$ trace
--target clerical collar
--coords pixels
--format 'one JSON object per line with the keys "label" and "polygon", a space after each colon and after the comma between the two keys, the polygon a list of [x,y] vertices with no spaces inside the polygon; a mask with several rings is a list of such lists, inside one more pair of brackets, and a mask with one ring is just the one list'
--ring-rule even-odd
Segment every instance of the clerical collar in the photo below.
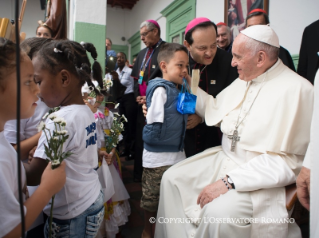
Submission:
{"label": "clerical collar", "polygon": [[232,53],[232,41],[225,49],[226,52]]}
{"label": "clerical collar", "polygon": [[276,69],[279,64],[280,64],[281,60],[278,58],[277,62],[270,68],[267,71],[260,75],[256,78],[252,80],[253,82],[258,83],[262,82],[264,78],[266,73],[271,74],[275,71],[275,67]]}
{"label": "clerical collar", "polygon": [[153,46],[147,47],[150,49],[152,49],[156,48],[157,44],[162,41],[161,37],[158,42],[156,42]]}

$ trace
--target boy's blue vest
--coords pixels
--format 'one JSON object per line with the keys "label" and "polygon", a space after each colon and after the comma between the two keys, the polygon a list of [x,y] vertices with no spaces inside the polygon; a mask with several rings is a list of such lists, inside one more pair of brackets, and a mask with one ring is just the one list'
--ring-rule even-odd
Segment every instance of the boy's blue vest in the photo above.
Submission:
{"label": "boy's blue vest", "polygon": [[169,81],[165,80],[161,78],[156,78],[149,81],[146,93],[146,100],[147,108],[151,107],[151,100],[154,92],[157,87],[164,87],[166,90],[167,100],[164,106],[164,123],[154,123],[145,125],[143,131],[143,135],[144,147],[147,151],[154,152],[176,152],[183,151],[184,147],[184,140],[186,128],[187,120],[187,115],[180,114],[177,110],[177,100],[179,92],[175,84]]}

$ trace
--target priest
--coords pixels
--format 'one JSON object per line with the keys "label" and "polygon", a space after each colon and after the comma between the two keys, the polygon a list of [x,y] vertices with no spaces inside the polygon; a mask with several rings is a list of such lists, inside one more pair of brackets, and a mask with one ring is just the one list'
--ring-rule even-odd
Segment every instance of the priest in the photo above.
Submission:
{"label": "priest", "polygon": [[[189,52],[189,75],[192,75],[192,69],[200,69],[200,78],[199,87],[206,92],[215,97],[220,92],[234,81],[238,76],[236,69],[231,66],[231,54],[217,47],[217,26],[207,18],[200,17],[190,21],[185,30],[185,39],[184,44],[187,48]],[[214,127],[208,127],[197,114],[189,115],[185,140],[185,152],[187,157],[194,155],[208,148],[219,145],[221,142],[220,138],[221,134],[218,128]]]}
{"label": "priest", "polygon": [[313,87],[308,81],[301,77],[284,65],[278,57],[280,47],[278,37],[271,27],[266,25],[256,25],[243,30],[234,41],[232,51],[233,55],[232,66],[237,67],[239,77],[215,98],[198,88],[196,110],[198,114],[205,119],[208,126],[220,125],[223,135],[222,146],[214,147],[181,162],[168,169],[162,178],[160,194],[160,199],[155,236],[159,238],[170,237],[212,237],[216,238],[239,237],[282,237],[301,237],[300,229],[289,217],[285,202],[285,186],[294,183],[300,170],[310,137],[310,124],[312,115],[313,95]]}
{"label": "priest", "polygon": [[297,192],[298,198],[300,202],[306,209],[310,210],[310,238],[314,238],[319,237],[319,229],[318,225],[319,221],[319,190],[316,184],[319,179],[319,161],[317,157],[319,153],[319,146],[318,148],[319,140],[319,76],[319,70],[318,68],[314,81],[314,89],[315,93],[314,100],[314,107],[313,116],[311,124],[311,137],[310,141],[302,168],[296,182],[297,186]]}
{"label": "priest", "polygon": [[160,37],[161,33],[160,27],[157,21],[153,20],[147,20],[142,22],[140,26],[140,35],[141,41],[145,44],[146,48],[140,51],[137,56],[136,61],[133,67],[131,75],[135,80],[134,87],[134,92],[137,104],[138,102],[137,117],[135,147],[135,151],[134,155],[130,154],[128,155],[132,160],[134,157],[134,182],[141,182],[142,175],[143,171],[142,163],[143,145],[142,134],[143,128],[145,124],[145,119],[142,110],[142,106],[146,101],[146,93],[147,85],[148,81],[153,79],[157,77],[162,77],[162,73],[158,65],[157,58],[159,50],[161,45],[165,43]]}

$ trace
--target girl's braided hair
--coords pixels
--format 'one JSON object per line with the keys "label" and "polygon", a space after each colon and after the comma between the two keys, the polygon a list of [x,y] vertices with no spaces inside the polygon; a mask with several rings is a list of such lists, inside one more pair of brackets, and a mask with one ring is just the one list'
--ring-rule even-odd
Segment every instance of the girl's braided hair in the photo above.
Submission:
{"label": "girl's braided hair", "polygon": [[64,69],[77,76],[80,81],[80,85],[83,86],[86,82],[90,88],[91,86],[97,94],[101,94],[99,90],[97,90],[91,80],[91,64],[86,53],[86,51],[90,52],[94,60],[92,68],[92,74],[93,78],[97,81],[100,87],[103,88],[102,71],[100,64],[96,61],[97,53],[95,48],[93,44],[89,43],[85,43],[81,44],[74,41],[66,40],[54,40],[49,43],[44,44],[37,54],[39,56],[43,59],[43,68],[49,70],[51,74],[56,74]]}

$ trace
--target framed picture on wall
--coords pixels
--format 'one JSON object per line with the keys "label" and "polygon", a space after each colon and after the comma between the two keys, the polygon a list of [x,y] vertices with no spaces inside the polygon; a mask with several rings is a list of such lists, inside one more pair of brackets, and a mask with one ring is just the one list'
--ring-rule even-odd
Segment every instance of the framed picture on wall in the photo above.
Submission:
{"label": "framed picture on wall", "polygon": [[245,21],[248,14],[251,10],[259,8],[265,10],[269,15],[269,0],[225,0],[225,5],[224,22],[230,27],[232,34],[233,38],[235,38],[239,33],[239,32],[245,28]]}

